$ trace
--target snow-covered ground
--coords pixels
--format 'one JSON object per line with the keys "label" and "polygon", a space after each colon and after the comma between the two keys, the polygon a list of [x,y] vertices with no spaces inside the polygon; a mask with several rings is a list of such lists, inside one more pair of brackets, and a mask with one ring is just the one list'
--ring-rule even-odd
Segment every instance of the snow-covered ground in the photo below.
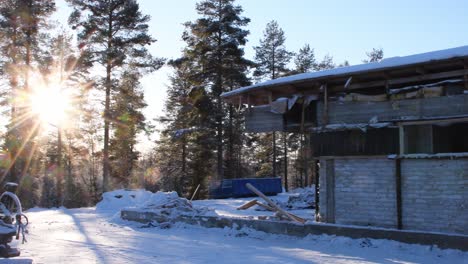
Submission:
{"label": "snow-covered ground", "polygon": [[[90,263],[267,263],[451,263],[468,263],[468,253],[455,250],[441,250],[436,247],[405,244],[386,240],[358,239],[330,236],[314,236],[310,235],[305,238],[300,238],[269,234],[247,229],[228,229],[206,228],[176,223],[167,229],[151,227],[139,223],[124,221],[119,218],[118,212],[119,206],[133,206],[122,199],[119,204],[110,201],[95,208],[70,209],[33,209],[26,212],[30,220],[28,243],[16,245],[22,250],[21,257],[8,260],[0,260],[0,263]],[[211,207],[218,213],[228,215],[235,215],[240,213],[234,209],[248,199],[228,199],[213,201],[196,201],[193,206],[201,205]],[[143,195],[131,199],[142,199]]]}

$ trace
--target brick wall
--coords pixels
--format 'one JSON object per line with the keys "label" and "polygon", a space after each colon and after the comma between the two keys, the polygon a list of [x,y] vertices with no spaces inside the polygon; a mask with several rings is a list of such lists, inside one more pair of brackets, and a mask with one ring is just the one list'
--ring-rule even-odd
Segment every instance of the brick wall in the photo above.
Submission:
{"label": "brick wall", "polygon": [[[396,228],[397,224],[395,164],[395,160],[377,157],[357,158],[337,158],[332,162],[321,159],[320,178],[320,211],[321,221],[342,224],[365,225]],[[401,164],[402,190],[402,219],[403,229],[468,234],[468,159],[402,159]],[[328,182],[330,177],[327,173],[334,177],[333,189]],[[333,170],[326,169],[327,162],[333,165]],[[334,199],[329,199],[332,194]]]}

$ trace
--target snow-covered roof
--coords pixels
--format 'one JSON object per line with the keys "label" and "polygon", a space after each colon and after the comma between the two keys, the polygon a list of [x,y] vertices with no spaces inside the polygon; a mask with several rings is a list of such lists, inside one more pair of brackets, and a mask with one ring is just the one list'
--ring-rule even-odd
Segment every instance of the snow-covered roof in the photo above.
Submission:
{"label": "snow-covered roof", "polygon": [[468,57],[468,45],[454,48],[418,54],[408,56],[387,58],[379,62],[375,62],[331,69],[322,71],[305,73],[289,76],[268,81],[249,86],[244,87],[228,92],[222,94],[221,97],[230,97],[250,91],[263,88],[270,86],[275,86],[316,79],[321,78],[343,76],[366,72],[379,71],[387,69],[424,63],[451,59],[461,57]]}

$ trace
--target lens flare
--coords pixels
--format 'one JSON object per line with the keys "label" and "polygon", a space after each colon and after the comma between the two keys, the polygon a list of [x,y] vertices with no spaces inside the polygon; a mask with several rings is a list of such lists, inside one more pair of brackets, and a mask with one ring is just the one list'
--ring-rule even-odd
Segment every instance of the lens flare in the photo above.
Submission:
{"label": "lens flare", "polygon": [[41,121],[45,123],[50,124],[57,126],[61,124],[66,119],[70,106],[70,97],[59,87],[54,86],[50,87],[40,87],[34,91],[31,95],[31,109],[32,113],[37,115]]}

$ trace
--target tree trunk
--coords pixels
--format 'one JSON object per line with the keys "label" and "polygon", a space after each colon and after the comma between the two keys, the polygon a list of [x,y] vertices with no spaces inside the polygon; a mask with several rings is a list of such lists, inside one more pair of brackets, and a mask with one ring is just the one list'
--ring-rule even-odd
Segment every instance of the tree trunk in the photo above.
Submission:
{"label": "tree trunk", "polygon": [[276,132],[273,132],[272,136],[273,150],[272,168],[273,173],[272,173],[273,175],[271,176],[276,177],[276,153],[277,155],[276,150]]}
{"label": "tree trunk", "polygon": [[107,57],[105,89],[105,98],[104,121],[104,132],[103,163],[103,192],[107,192],[109,189],[109,174],[110,170],[109,157],[109,141],[110,119],[110,96],[112,83],[111,82],[112,63],[112,59],[109,54],[112,47],[112,15],[110,12],[109,17],[108,31],[107,42]]}
{"label": "tree trunk", "polygon": [[284,149],[284,181],[285,191],[288,192],[288,154],[287,137],[287,132],[285,132],[283,133],[284,139],[283,137]]}
{"label": "tree trunk", "polygon": [[63,204],[64,198],[63,177],[63,173],[62,166],[63,168],[62,161],[62,132],[60,127],[58,127],[57,130],[57,158],[56,162],[57,166],[56,176],[57,184],[57,197],[59,202],[60,200],[59,205],[62,206]]}
{"label": "tree trunk", "polygon": [[109,119],[110,113],[110,101],[111,79],[111,69],[110,62],[108,62],[106,73],[106,90],[105,99],[104,122],[104,137],[103,160],[103,192],[107,192],[109,189],[109,172],[110,168],[109,159],[109,137],[110,123]]}
{"label": "tree trunk", "polygon": [[218,180],[222,180],[224,178],[223,161],[223,137],[222,133],[223,129],[222,122],[222,103],[220,97],[218,97],[218,105],[217,107],[218,111],[216,119],[217,127],[217,170]]}

